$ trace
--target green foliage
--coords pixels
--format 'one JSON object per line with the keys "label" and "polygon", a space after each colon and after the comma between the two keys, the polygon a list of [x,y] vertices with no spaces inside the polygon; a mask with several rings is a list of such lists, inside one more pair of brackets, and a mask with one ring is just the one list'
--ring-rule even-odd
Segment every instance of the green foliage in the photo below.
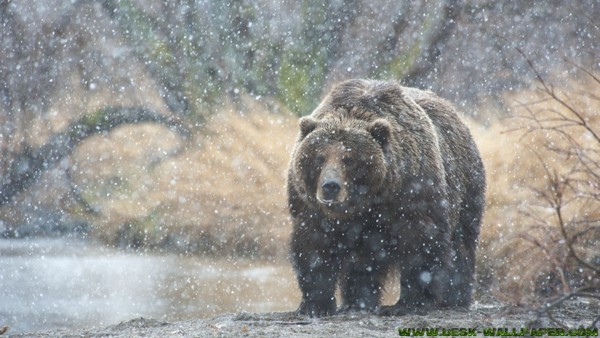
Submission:
{"label": "green foliage", "polygon": [[290,51],[284,55],[279,71],[278,92],[278,98],[288,105],[293,112],[300,116],[308,114],[314,107],[318,101],[320,92],[320,88],[324,80],[324,57],[318,53],[312,54],[305,54],[299,51]]}
{"label": "green foliage", "polygon": [[[217,75],[217,71],[211,57],[203,47],[204,41],[201,32],[190,31],[183,22],[180,28],[172,27],[162,18],[152,18],[127,0],[111,2],[115,9],[116,19],[124,36],[133,47],[136,54],[165,92],[163,93],[166,102],[173,112],[185,116],[193,122],[203,119],[202,113],[214,103],[218,102],[223,93],[222,87]],[[194,33],[200,37],[193,39]],[[165,29],[171,33],[165,35]]]}
{"label": "green foliage", "polygon": [[294,41],[293,47],[286,51],[282,58],[279,70],[277,97],[290,107],[293,112],[300,116],[308,114],[315,106],[320,98],[321,88],[325,80],[327,73],[329,50],[331,38],[329,25],[332,25],[327,20],[326,9],[330,7],[329,1],[308,1],[303,3],[302,9],[303,25],[297,41]]}
{"label": "green foliage", "polygon": [[404,77],[414,66],[418,59],[421,53],[421,42],[417,40],[407,49],[402,53],[395,57],[384,67],[382,67],[383,71],[374,76],[379,77],[394,79],[400,79]]}
{"label": "green foliage", "polygon": [[157,220],[156,213],[152,213],[143,219],[134,219],[124,222],[119,228],[112,240],[112,244],[119,247],[132,248],[152,248],[161,247],[168,236],[166,227],[162,226]]}
{"label": "green foliage", "polygon": [[[333,5],[331,1],[305,1],[300,6],[301,24],[294,27],[291,35],[292,41],[287,41],[287,37],[274,38],[257,35],[253,30],[253,23],[258,20],[255,5],[239,0],[232,0],[226,3],[210,2],[202,5],[192,1],[183,6],[165,3],[164,7],[181,14],[183,21],[174,26],[171,17],[150,16],[130,0],[108,0],[116,20],[124,36],[163,90],[164,100],[172,111],[188,118],[193,123],[203,119],[207,111],[211,111],[227,97],[228,93],[243,91],[266,96],[274,95],[298,115],[304,115],[310,112],[318,102],[331,63],[334,58],[332,45],[335,39],[334,29],[336,22],[332,21],[331,9],[339,9],[339,4]],[[206,9],[215,14],[208,17],[202,15]]]}
{"label": "green foliage", "polygon": [[80,121],[80,124],[88,128],[94,128],[101,125],[103,120],[105,119],[105,115],[106,113],[104,109],[99,109],[83,116]]}

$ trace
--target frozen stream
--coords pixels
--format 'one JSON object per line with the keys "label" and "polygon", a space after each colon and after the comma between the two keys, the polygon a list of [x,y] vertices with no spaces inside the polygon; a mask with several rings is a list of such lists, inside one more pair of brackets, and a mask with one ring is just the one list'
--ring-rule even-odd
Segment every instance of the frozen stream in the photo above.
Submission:
{"label": "frozen stream", "polygon": [[11,333],[60,328],[102,327],[138,317],[147,317],[168,321],[208,317],[219,313],[244,311],[249,312],[290,311],[298,305],[299,295],[290,266],[284,261],[277,264],[263,262],[232,260],[211,260],[203,258],[168,255],[128,253],[92,245],[86,242],[77,242],[58,239],[35,239],[11,240],[1,239],[0,244],[0,327],[9,326]]}

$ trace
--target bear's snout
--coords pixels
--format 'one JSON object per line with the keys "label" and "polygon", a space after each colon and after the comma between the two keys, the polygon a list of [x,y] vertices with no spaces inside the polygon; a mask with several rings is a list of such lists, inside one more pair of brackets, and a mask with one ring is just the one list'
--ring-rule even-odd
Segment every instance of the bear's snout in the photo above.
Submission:
{"label": "bear's snout", "polygon": [[339,207],[346,202],[347,194],[344,177],[344,173],[338,162],[339,161],[331,160],[325,164],[318,181],[316,197],[318,201],[328,209],[328,210],[334,207]]}
{"label": "bear's snout", "polygon": [[328,202],[336,200],[339,192],[340,192],[341,188],[339,181],[335,179],[329,179],[324,182],[321,186],[321,188],[323,192],[323,201]]}

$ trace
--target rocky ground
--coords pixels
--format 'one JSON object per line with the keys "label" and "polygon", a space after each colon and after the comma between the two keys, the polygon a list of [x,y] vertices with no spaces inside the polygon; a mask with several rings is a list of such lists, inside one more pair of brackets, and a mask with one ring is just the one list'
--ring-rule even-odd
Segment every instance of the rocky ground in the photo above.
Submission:
{"label": "rocky ground", "polygon": [[[406,335],[409,329],[438,328],[437,336],[456,336],[467,335],[488,336],[521,335],[521,328],[538,329],[527,334],[543,336],[579,334],[583,332],[571,332],[553,328],[577,329],[593,325],[592,331],[588,332],[588,336],[597,336],[600,323],[596,321],[600,311],[599,305],[572,301],[553,311],[551,315],[539,315],[537,311],[529,309],[504,306],[497,304],[474,304],[470,311],[437,311],[424,316],[384,317],[361,314],[344,314],[326,318],[314,319],[295,315],[289,312],[252,314],[246,313],[221,315],[211,318],[168,323],[146,318],[138,318],[109,327],[72,330],[56,330],[14,335],[10,337],[227,337],[231,336],[286,337],[305,337],[309,336],[328,337],[390,337]],[[501,328],[509,330],[491,334],[485,330]]]}

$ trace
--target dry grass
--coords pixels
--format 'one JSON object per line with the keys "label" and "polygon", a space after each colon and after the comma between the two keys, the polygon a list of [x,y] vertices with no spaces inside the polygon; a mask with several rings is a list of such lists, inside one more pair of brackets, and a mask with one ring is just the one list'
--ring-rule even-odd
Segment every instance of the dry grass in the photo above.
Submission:
{"label": "dry grass", "polygon": [[164,128],[150,125],[121,128],[107,136],[91,139],[79,149],[76,158],[78,175],[72,175],[78,185],[86,187],[82,194],[98,215],[94,221],[97,236],[106,241],[123,245],[169,247],[188,252],[201,252],[207,254],[284,257],[290,231],[287,213],[285,187],[285,173],[297,129],[297,120],[288,113],[267,113],[265,106],[247,99],[245,113],[235,112],[232,108],[216,115],[190,140],[185,142]]}
{"label": "dry grass", "polygon": [[[95,236],[107,242],[123,246],[154,247],[193,253],[286,259],[290,227],[286,209],[285,172],[297,131],[297,118],[285,113],[269,113],[272,109],[246,98],[242,109],[230,107],[213,116],[192,139],[185,141],[167,129],[153,125],[123,127],[107,135],[94,137],[80,147],[74,157],[75,167],[71,174],[83,197],[97,213],[92,219]],[[569,255],[553,209],[548,206],[541,193],[549,190],[549,174],[556,173],[557,177],[572,175],[576,157],[555,149],[568,144],[557,134],[535,128],[535,120],[512,117],[483,126],[474,122],[469,123],[485,163],[488,183],[487,203],[478,256],[478,272],[484,289],[492,288],[499,297],[516,302],[526,302],[539,297],[539,292],[558,292],[577,286],[569,283],[579,267]],[[549,116],[565,110],[538,90],[509,94],[506,101],[513,104],[513,116]],[[600,204],[580,199],[567,205],[563,210],[570,235],[600,218]],[[600,127],[600,103],[597,97],[581,94],[591,92],[584,84],[569,87],[568,95],[578,109],[585,112],[591,126]],[[577,247],[586,259],[600,257],[596,244],[599,238],[597,221],[595,230],[587,233]],[[586,147],[594,145],[589,133],[572,128],[567,135]]]}
{"label": "dry grass", "polygon": [[[474,128],[474,133],[480,147],[486,166],[489,186],[486,213],[481,239],[479,269],[483,279],[493,284],[504,298],[518,303],[538,300],[540,295],[545,296],[568,292],[593,279],[593,272],[581,266],[569,251],[568,242],[573,244],[576,252],[589,263],[600,256],[600,251],[597,244],[600,239],[600,200],[598,196],[598,178],[600,158],[600,144],[585,127],[567,122],[574,116],[571,110],[543,91],[528,91],[510,94],[506,101],[514,103],[514,117],[494,124],[489,128]],[[592,130],[600,131],[600,101],[590,88],[600,89],[597,83],[570,83],[559,95],[581,114]]]}

